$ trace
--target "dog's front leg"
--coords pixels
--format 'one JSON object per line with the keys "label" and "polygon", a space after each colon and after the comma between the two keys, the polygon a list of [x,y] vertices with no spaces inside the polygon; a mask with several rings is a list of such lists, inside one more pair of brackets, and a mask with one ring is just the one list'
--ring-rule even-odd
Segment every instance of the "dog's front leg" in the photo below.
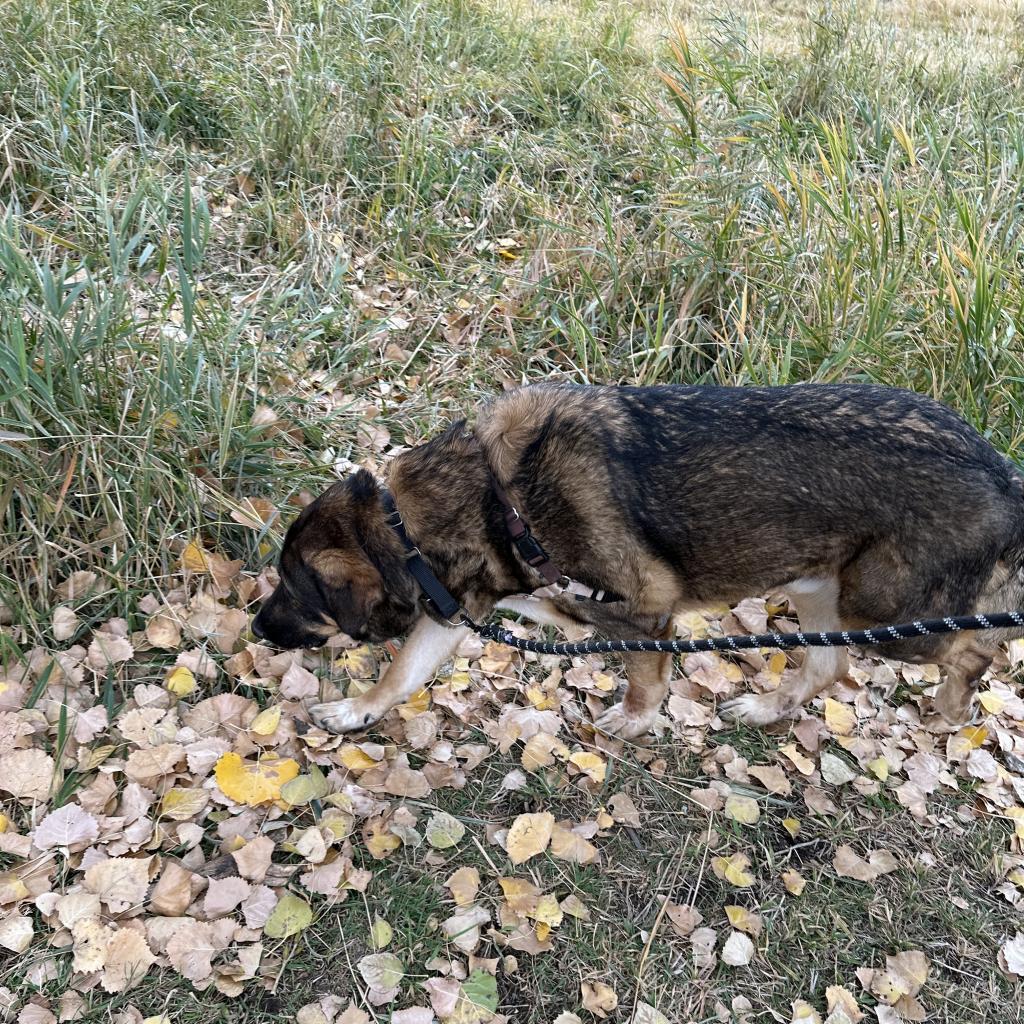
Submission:
{"label": "dog's front leg", "polygon": [[625,739],[636,738],[650,731],[669,688],[672,662],[672,654],[644,653],[631,653],[622,655],[628,682],[624,699],[606,710],[595,722],[596,727],[602,732]]}
{"label": "dog's front leg", "polygon": [[389,711],[427,684],[441,665],[450,658],[469,633],[468,627],[441,625],[425,614],[416,624],[379,683],[359,697],[319,704],[310,709],[311,716],[316,723],[331,732],[340,733],[361,729],[380,719]]}

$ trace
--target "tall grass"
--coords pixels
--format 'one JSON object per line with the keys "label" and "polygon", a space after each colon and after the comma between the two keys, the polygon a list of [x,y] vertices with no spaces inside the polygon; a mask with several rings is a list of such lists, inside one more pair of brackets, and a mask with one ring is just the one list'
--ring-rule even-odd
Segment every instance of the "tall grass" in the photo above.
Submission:
{"label": "tall grass", "polygon": [[182,540],[197,533],[256,562],[259,538],[230,519],[243,497],[266,494],[282,505],[329,477],[334,459],[364,457],[367,418],[410,442],[495,388],[554,373],[580,380],[770,382],[859,379],[911,386],[950,401],[1013,456],[1024,432],[1020,239],[1024,109],[1020,32],[1006,6],[925,23],[898,5],[830,3],[782,31],[755,6],[714,9],[595,2],[501,5],[484,0],[299,0],[287,5],[225,0],[198,5],[170,0],[9,0],[0,11],[0,585],[17,645],[45,638],[56,582],[78,567],[101,571],[111,588],[83,617],[130,611],[136,592],[158,586]]}

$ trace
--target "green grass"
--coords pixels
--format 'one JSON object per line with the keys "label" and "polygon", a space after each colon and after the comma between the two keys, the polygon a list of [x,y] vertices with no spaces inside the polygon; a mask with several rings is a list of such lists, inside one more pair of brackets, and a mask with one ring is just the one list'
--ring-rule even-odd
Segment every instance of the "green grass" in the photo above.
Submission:
{"label": "green grass", "polygon": [[[100,572],[104,587],[74,607],[87,627],[117,613],[135,617],[136,598],[164,585],[186,540],[198,534],[254,568],[270,556],[262,539],[230,518],[244,497],[271,497],[286,520],[301,496],[331,480],[336,459],[364,459],[367,422],[410,444],[502,386],[552,375],[583,381],[774,383],[809,380],[869,380],[912,387],[949,401],[1013,458],[1024,440],[1023,265],[1024,16],[1015,4],[740,3],[490,0],[296,0],[288,6],[243,0],[9,0],[0,9],[0,616],[0,655],[10,667],[51,638],[55,586],[78,568]],[[1009,911],[973,890],[955,907],[935,872],[886,881],[878,894],[816,881],[799,914],[778,919],[777,958],[739,983],[730,974],[694,981],[686,944],[657,946],[645,965],[644,991],[671,995],[693,1020],[713,1019],[715,1001],[769,989],[777,1008],[801,994],[800,957],[820,958],[821,974],[863,961],[910,923],[922,943],[946,943],[977,972],[977,1003],[1009,998],[971,937],[995,934]],[[595,927],[567,945],[579,966],[615,962],[623,992],[632,990],[657,891],[692,898],[704,818],[642,774],[652,824],[608,874],[549,875],[608,904]],[[578,996],[578,977],[562,961],[524,958],[502,997],[547,1021]],[[879,822],[959,870],[964,856],[983,875],[989,833],[980,825],[941,845],[894,807],[879,807]],[[328,931],[306,937],[266,1013],[294,1012],[298,992],[340,966]],[[407,941],[429,949],[434,892],[419,891],[412,862],[394,879],[390,919],[425,922]],[[953,1021],[975,1020],[951,969],[925,994]],[[179,1021],[242,1019],[181,989],[167,995]],[[491,770],[474,781],[473,812],[486,817]],[[342,935],[347,915],[367,913],[352,897],[331,918]]]}

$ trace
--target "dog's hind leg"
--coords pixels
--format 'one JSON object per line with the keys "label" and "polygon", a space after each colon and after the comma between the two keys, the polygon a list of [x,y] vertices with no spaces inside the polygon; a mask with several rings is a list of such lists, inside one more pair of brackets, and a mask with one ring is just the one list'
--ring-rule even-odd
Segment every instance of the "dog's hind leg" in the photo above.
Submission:
{"label": "dog's hind leg", "polygon": [[[719,710],[722,715],[750,725],[766,725],[790,716],[822,690],[845,675],[848,669],[848,653],[845,648],[808,647],[799,669],[775,690],[765,694],[747,694],[726,702]],[[836,578],[805,578],[797,580],[783,588],[796,609],[801,632],[837,631],[842,628],[838,609],[840,588]]]}

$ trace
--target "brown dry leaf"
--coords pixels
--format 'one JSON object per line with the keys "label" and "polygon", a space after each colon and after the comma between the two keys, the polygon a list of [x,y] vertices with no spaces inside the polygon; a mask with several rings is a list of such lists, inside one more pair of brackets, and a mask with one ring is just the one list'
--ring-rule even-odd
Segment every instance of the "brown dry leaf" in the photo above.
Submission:
{"label": "brown dry leaf", "polygon": [[478,869],[471,867],[461,867],[451,874],[444,884],[451,892],[457,906],[467,906],[473,902],[479,890],[481,880]]}
{"label": "brown dry leaf", "polygon": [[608,802],[609,810],[613,818],[617,823],[636,828],[641,827],[639,812],[631,797],[621,792],[612,796]]}
{"label": "brown dry leaf", "polygon": [[55,771],[55,763],[53,758],[41,750],[33,748],[12,750],[0,755],[0,791],[6,792],[19,799],[29,801],[38,801],[47,800]]}
{"label": "brown dry leaf", "polygon": [[160,876],[152,891],[149,906],[154,913],[171,917],[181,917],[193,899],[193,874],[175,860],[167,859]]}
{"label": "brown dry leaf", "polygon": [[271,866],[274,849],[274,841],[267,836],[257,836],[239,849],[232,851],[231,855],[235,862],[240,876],[250,881],[262,882]]}
{"label": "brown dry leaf", "polygon": [[583,1007],[602,1020],[607,1017],[609,1012],[616,1009],[618,1005],[618,998],[613,988],[605,983],[598,981],[581,983],[581,992]]}
{"label": "brown dry leaf", "polygon": [[703,916],[700,911],[690,905],[680,905],[669,902],[666,908],[666,914],[673,929],[680,937],[688,937],[703,921]]}
{"label": "brown dry leaf", "polygon": [[578,751],[569,756],[568,761],[576,766],[594,782],[599,784],[604,781],[607,771],[607,762],[597,754],[585,751]]}
{"label": "brown dry leaf", "polygon": [[776,766],[760,765],[748,767],[748,773],[756,778],[768,792],[778,795],[787,796],[792,792],[792,785],[782,769]]}
{"label": "brown dry leaf", "polygon": [[149,884],[152,857],[140,858],[118,857],[95,863],[86,869],[84,877],[84,888],[100,897],[112,913],[121,913],[144,902]]}
{"label": "brown dry leaf", "polygon": [[209,918],[217,918],[232,912],[251,894],[251,888],[248,882],[236,876],[230,876],[222,879],[211,878],[203,902],[203,912]]}
{"label": "brown dry leaf", "polygon": [[550,847],[552,855],[556,858],[577,864],[590,864],[599,862],[599,854],[596,847],[575,831],[560,824],[555,824],[552,830]]}
{"label": "brown dry leaf", "polygon": [[859,1008],[855,996],[844,987],[839,985],[833,985],[826,988],[827,1009],[830,1017],[837,1013],[842,1013],[851,1024],[857,1024],[865,1016]]}
{"label": "brown dry leaf", "polygon": [[781,876],[785,887],[789,893],[795,896],[800,896],[806,886],[806,880],[794,869],[787,869]]}
{"label": "brown dry leaf", "polygon": [[551,841],[555,822],[553,814],[547,812],[518,815],[509,830],[506,842],[506,850],[512,863],[518,865],[545,851]]}
{"label": "brown dry leaf", "polygon": [[882,850],[869,851],[867,860],[863,859],[850,847],[844,844],[837,848],[833,862],[834,869],[839,876],[852,878],[866,882],[872,882],[881,875],[893,871],[898,867],[898,863],[890,852]]}
{"label": "brown dry leaf", "polygon": [[94,816],[83,810],[78,804],[67,804],[45,816],[31,835],[33,844],[38,850],[48,850],[53,848],[82,849],[96,839],[99,834],[99,826]]}
{"label": "brown dry leaf", "polygon": [[529,915],[535,912],[541,895],[541,890],[532,883],[524,879],[512,878],[499,878],[499,882],[509,909],[514,913],[520,915]]}
{"label": "brown dry leaf", "polygon": [[101,985],[106,992],[113,993],[121,992],[134,987],[139,984],[156,958],[148,945],[144,936],[133,928],[119,928],[110,938],[106,948],[104,965],[100,980]]}
{"label": "brown dry leaf", "polygon": [[171,966],[184,977],[194,982],[203,982],[212,975],[212,958],[222,948],[211,925],[184,917],[166,946],[166,954]]}
{"label": "brown dry leaf", "polygon": [[59,606],[54,610],[52,618],[52,630],[55,640],[62,642],[69,640],[76,633],[80,623],[78,616],[69,608],[65,606]]}
{"label": "brown dry leaf", "polygon": [[794,743],[790,743],[781,747],[780,752],[790,760],[800,773],[806,776],[810,776],[813,772],[815,767],[813,762],[800,752]]}
{"label": "brown dry leaf", "polygon": [[167,650],[173,650],[180,646],[182,636],[179,622],[170,615],[159,614],[150,618],[146,623],[145,634],[150,644],[155,648]]}

